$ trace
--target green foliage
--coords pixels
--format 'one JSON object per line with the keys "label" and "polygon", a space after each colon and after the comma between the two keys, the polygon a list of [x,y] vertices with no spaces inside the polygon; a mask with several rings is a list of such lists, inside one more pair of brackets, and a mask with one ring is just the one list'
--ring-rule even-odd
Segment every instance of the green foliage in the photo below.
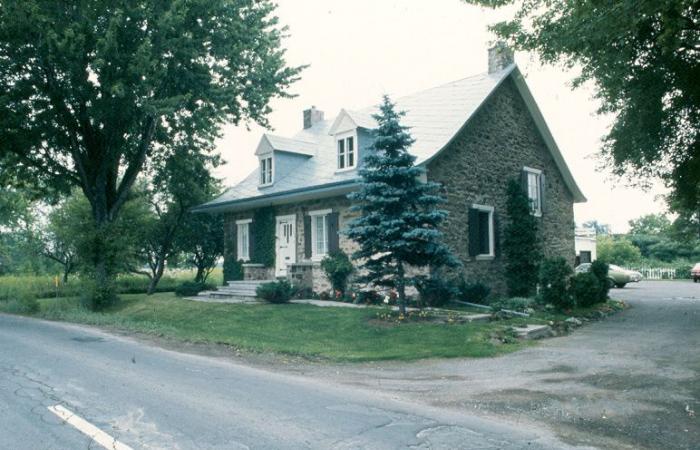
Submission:
{"label": "green foliage", "polygon": [[621,0],[610,2],[551,0],[465,0],[469,3],[493,7],[516,5],[513,17],[492,27],[498,36],[506,39],[517,49],[536,53],[544,62],[580,68],[573,85],[579,86],[588,81],[595,83],[597,99],[601,102],[600,113],[609,115],[615,119],[604,142],[603,155],[616,174],[624,175],[644,186],[655,176],[660,176],[672,190],[671,196],[677,209],[697,213],[700,199],[700,86],[697,82],[700,77],[700,50],[697,45],[700,40],[700,10],[696,0],[653,1]]}
{"label": "green foliage", "polygon": [[346,291],[348,278],[355,269],[346,253],[341,250],[328,254],[321,262],[321,267],[330,281],[334,291],[338,291],[343,295]]}
{"label": "green foliage", "polygon": [[233,256],[224,258],[223,269],[224,274],[223,278],[224,284],[228,281],[234,281],[243,280],[244,274],[241,260],[235,260]]}
{"label": "green foliage", "polygon": [[270,303],[277,304],[288,303],[294,294],[294,290],[291,284],[286,280],[279,280],[274,282],[264,283],[256,288],[256,296]]}
{"label": "green foliage", "polygon": [[[224,253],[224,219],[222,214],[191,213],[185,220],[182,231],[179,235],[180,241],[176,247],[185,254],[187,265],[192,266],[196,269],[195,281],[205,282],[211,272],[216,266],[219,260]],[[231,258],[231,261],[224,259],[224,272],[228,271],[228,275],[241,278],[231,278],[227,280],[241,280],[243,276],[241,264]]]}
{"label": "green foliage", "polygon": [[266,207],[255,210],[253,217],[253,225],[252,229],[254,244],[254,249],[251,258],[251,262],[262,264],[266,267],[275,267],[276,248],[275,250],[276,241],[275,237],[276,233],[276,226],[275,209],[272,207]]}
{"label": "green foliage", "polygon": [[596,275],[590,272],[577,273],[572,279],[571,277],[571,283],[570,292],[577,306],[582,307],[588,307],[601,302],[601,297],[600,293],[601,289],[600,282],[596,276]]}
{"label": "green foliage", "polygon": [[625,238],[617,238],[609,236],[597,236],[597,253],[598,259],[611,264],[626,265],[632,264],[638,262],[641,258],[641,251],[629,240]]}
{"label": "green foliage", "polygon": [[569,280],[573,272],[572,268],[564,258],[560,257],[548,258],[543,261],[540,270],[539,275],[540,293],[542,300],[545,304],[550,304],[560,309],[566,309],[573,306],[573,300],[568,290],[569,284]]}
{"label": "green foliage", "polygon": [[[284,32],[274,15],[275,5],[266,0],[172,2],[95,0],[88,6],[50,0],[8,0],[0,8],[0,133],[4,142],[0,158],[0,183],[28,184],[45,191],[67,193],[76,187],[86,196],[90,208],[91,250],[83,262],[91,265],[95,281],[106,287],[114,276],[117,247],[111,247],[122,211],[140,174],[147,174],[155,183],[170,163],[187,168],[187,163],[197,159],[217,159],[214,142],[222,125],[255,122],[266,127],[272,99],[289,97],[288,88],[298,78],[301,68],[287,68],[281,43]],[[193,186],[180,178],[183,193]],[[183,162],[179,156],[189,153]]]}
{"label": "green foliage", "polygon": [[597,220],[590,220],[582,224],[584,228],[589,228],[595,230],[597,235],[607,235],[611,234],[610,225],[601,223]]}
{"label": "green foliage", "polygon": [[440,276],[434,274],[429,277],[419,278],[416,284],[416,287],[419,293],[421,304],[433,307],[441,307],[449,303],[457,297],[458,291],[450,281],[445,279]]}
{"label": "green foliage", "polygon": [[599,286],[598,296],[599,302],[603,302],[607,301],[608,297],[608,293],[610,288],[610,282],[608,278],[608,271],[609,267],[603,260],[597,259],[591,264],[590,271],[596,278],[598,280]]}
{"label": "green foliage", "polygon": [[671,228],[671,222],[666,215],[660,213],[658,214],[648,214],[635,219],[628,221],[630,228],[629,234],[634,235],[652,235],[665,234],[669,232]]}
{"label": "green foliage", "polygon": [[83,307],[91,311],[103,311],[117,304],[119,300],[112,279],[97,279],[94,276],[83,281],[80,302]]}
{"label": "green foliage", "polygon": [[510,180],[507,187],[507,202],[506,206],[508,218],[504,231],[503,251],[505,256],[505,273],[509,296],[528,297],[534,294],[538,278],[539,264],[542,258],[542,253],[538,230],[537,220],[531,212],[529,199],[519,183],[515,180]]}
{"label": "green foliage", "polygon": [[2,311],[12,314],[29,315],[36,314],[40,309],[40,305],[36,297],[28,293],[25,293],[18,297],[8,301],[6,305],[5,304]]}
{"label": "green foliage", "polygon": [[500,299],[491,303],[490,305],[495,311],[502,310],[519,311],[521,312],[533,306],[534,302],[533,298],[515,297],[510,298]]}
{"label": "green foliage", "polygon": [[480,281],[470,283],[462,279],[458,286],[459,295],[461,300],[479,304],[485,304],[492,289]]}
{"label": "green foliage", "polygon": [[360,211],[360,216],[351,222],[346,232],[347,236],[359,243],[359,249],[352,257],[362,262],[363,270],[362,280],[370,283],[395,289],[398,293],[401,312],[405,313],[405,286],[416,283],[416,277],[406,273],[406,266],[422,267],[429,266],[434,270],[443,265],[457,266],[458,262],[449,249],[441,240],[442,236],[439,226],[447,216],[447,212],[436,207],[445,200],[438,194],[439,184],[418,180],[425,170],[414,165],[415,157],[407,151],[414,141],[405,126],[401,125],[400,120],[404,113],[396,111],[393,103],[385,96],[380,107],[380,113],[374,116],[379,126],[374,132],[372,150],[368,152],[359,171],[362,182],[359,190],[348,196],[354,202],[353,211]]}
{"label": "green foliage", "polygon": [[213,290],[216,288],[212,285],[201,282],[186,281],[180,284],[176,287],[174,292],[176,296],[181,297],[195,296],[202,291],[209,290]]}

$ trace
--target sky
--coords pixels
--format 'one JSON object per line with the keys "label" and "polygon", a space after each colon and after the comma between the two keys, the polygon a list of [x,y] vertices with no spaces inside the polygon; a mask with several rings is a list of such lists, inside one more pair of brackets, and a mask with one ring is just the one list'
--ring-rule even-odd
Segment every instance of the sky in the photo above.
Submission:
{"label": "sky", "polygon": [[[494,11],[468,5],[458,0],[279,0],[277,14],[282,25],[288,26],[288,37],[283,41],[289,66],[310,65],[301,73],[301,80],[290,87],[295,99],[274,99],[269,120],[275,134],[291,136],[302,128],[302,111],[313,105],[324,111],[327,119],[335,116],[341,108],[358,109],[378,103],[384,93],[395,98],[487,71],[487,49],[495,38],[488,30],[488,25],[508,16],[508,11]],[[629,186],[627,182],[613,177],[609,170],[603,169],[595,156],[600,148],[602,139],[611,123],[611,117],[596,115],[598,104],[594,97],[595,89],[592,84],[573,90],[571,83],[576,74],[561,67],[543,66],[527,53],[516,53],[515,58],[576,180],[589,201],[575,205],[575,219],[578,224],[594,219],[611,225],[613,232],[626,232],[629,219],[665,210],[660,197],[665,191],[659,183],[648,192]],[[227,164],[216,170],[226,186],[232,186],[258,167],[254,152],[265,129],[254,124],[225,127],[217,146]]]}

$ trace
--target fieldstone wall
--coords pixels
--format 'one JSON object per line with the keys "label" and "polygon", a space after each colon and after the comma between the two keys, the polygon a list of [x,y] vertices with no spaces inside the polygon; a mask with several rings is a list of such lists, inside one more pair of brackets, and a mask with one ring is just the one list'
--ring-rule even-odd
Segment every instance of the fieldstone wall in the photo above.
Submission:
{"label": "fieldstone wall", "polygon": [[545,175],[545,210],[539,219],[541,236],[546,257],[562,256],[573,264],[575,258],[574,237],[573,195],[566,186],[555,163],[513,82],[508,78],[475,115],[470,122],[441,154],[428,164],[428,180],[442,183],[447,201],[443,208],[449,211],[449,216],[444,225],[445,240],[464,264],[464,274],[468,281],[482,281],[491,287],[494,294],[500,295],[506,292],[503,256],[499,254],[491,260],[475,260],[468,255],[468,208],[472,203],[494,206],[498,224],[496,231],[499,242],[503,241],[503,229],[508,220],[505,209],[507,184],[510,179],[518,180],[523,166],[542,170]]}

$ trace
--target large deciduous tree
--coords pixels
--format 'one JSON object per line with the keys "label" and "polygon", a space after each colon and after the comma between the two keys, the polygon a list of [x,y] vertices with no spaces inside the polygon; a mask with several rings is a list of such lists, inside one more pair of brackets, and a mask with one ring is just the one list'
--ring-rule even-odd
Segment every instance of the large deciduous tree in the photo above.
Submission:
{"label": "large deciduous tree", "polygon": [[512,19],[495,24],[492,28],[499,37],[506,39],[517,49],[536,52],[545,63],[562,63],[568,67],[580,67],[581,71],[573,84],[577,86],[592,80],[597,88],[596,95],[601,102],[600,112],[613,114],[614,122],[604,141],[602,154],[617,175],[627,174],[631,179],[644,183],[659,175],[673,191],[671,206],[697,215],[700,211],[700,82],[700,6],[697,0],[621,0],[606,2],[590,0],[464,0],[468,3],[491,7],[516,6],[516,11]]}
{"label": "large deciduous tree", "polygon": [[186,141],[195,152],[210,152],[222,124],[254,121],[266,126],[270,99],[288,96],[288,86],[296,80],[301,69],[286,67],[281,42],[284,32],[274,15],[274,4],[266,0],[82,0],[67,2],[48,0],[7,0],[0,3],[0,135],[3,139],[0,173],[1,181],[30,182],[41,187],[68,192],[73,185],[80,188],[89,202],[95,229],[94,273],[98,285],[107,284],[111,271],[103,254],[109,240],[110,224],[116,220],[136,180],[147,164],[163,164],[176,147]]}
{"label": "large deciduous tree", "polygon": [[455,266],[459,264],[449,249],[441,240],[442,235],[438,227],[447,216],[447,212],[436,207],[444,200],[438,193],[440,184],[432,182],[424,182],[419,179],[425,169],[414,165],[415,159],[408,151],[414,141],[406,127],[401,125],[400,120],[404,113],[396,111],[393,103],[385,95],[379,113],[373,116],[378,121],[378,127],[373,134],[374,141],[359,171],[362,180],[361,189],[348,197],[356,203],[352,208],[360,212],[360,216],[351,222],[346,233],[360,245],[353,257],[360,260],[364,270],[361,279],[376,285],[392,288],[397,291],[401,314],[406,312],[406,286],[415,285],[419,278],[409,267],[429,267],[436,268],[445,265]]}

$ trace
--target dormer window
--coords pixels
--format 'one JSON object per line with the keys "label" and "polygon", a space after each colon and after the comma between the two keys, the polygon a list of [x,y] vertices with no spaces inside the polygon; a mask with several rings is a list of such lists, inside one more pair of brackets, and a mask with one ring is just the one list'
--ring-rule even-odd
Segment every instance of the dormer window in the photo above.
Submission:
{"label": "dormer window", "polygon": [[337,139],[337,148],[338,170],[347,170],[355,168],[357,160],[356,153],[356,149],[355,134],[347,136],[342,136]]}
{"label": "dormer window", "polygon": [[273,161],[271,156],[260,159],[260,185],[262,186],[271,185],[273,181]]}

